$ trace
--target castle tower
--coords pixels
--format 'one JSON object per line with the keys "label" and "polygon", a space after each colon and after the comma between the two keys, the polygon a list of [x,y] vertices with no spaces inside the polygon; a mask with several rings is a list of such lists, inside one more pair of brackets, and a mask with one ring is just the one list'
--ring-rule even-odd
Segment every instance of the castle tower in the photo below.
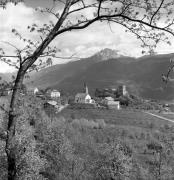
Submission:
{"label": "castle tower", "polygon": [[122,89],[123,87],[122,92],[123,96],[126,96],[127,94],[126,86],[124,84],[123,86]]}
{"label": "castle tower", "polygon": [[126,85],[120,85],[118,88],[118,92],[119,96],[126,96],[128,93],[126,89]]}

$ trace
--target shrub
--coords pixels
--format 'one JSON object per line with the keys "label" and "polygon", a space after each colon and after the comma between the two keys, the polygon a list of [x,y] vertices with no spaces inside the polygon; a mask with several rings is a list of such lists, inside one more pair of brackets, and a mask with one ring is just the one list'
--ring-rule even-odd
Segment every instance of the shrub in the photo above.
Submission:
{"label": "shrub", "polygon": [[84,118],[80,118],[82,119],[77,119],[73,120],[73,122],[72,123],[77,125],[82,128],[85,127],[93,128],[98,129],[99,128],[99,124],[98,123],[93,121],[94,120],[90,120],[90,121]]}
{"label": "shrub", "polygon": [[96,179],[114,179],[112,180],[121,179],[127,179],[128,175],[129,177],[132,169],[132,152],[130,148],[126,144],[118,143],[115,142],[110,144],[106,144],[102,147],[101,155],[102,153],[101,160],[100,158],[98,162],[96,162],[96,170],[97,168],[96,175]]}
{"label": "shrub", "polygon": [[105,123],[104,119],[96,119],[96,123],[97,122],[100,129],[102,129],[106,127],[106,123]]}
{"label": "shrub", "polygon": [[153,122],[148,122],[147,127],[151,129],[152,130],[155,126]]}

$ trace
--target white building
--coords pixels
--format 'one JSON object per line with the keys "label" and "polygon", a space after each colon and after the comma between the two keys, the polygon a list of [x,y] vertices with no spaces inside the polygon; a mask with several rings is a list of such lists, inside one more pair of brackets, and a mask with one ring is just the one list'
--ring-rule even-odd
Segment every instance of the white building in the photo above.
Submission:
{"label": "white building", "polygon": [[60,98],[60,92],[56,90],[52,90],[50,93],[50,97],[53,98]]}
{"label": "white building", "polygon": [[108,101],[107,105],[108,109],[115,109],[119,110],[120,108],[120,102],[118,101]]}
{"label": "white building", "polygon": [[114,101],[114,98],[110,97],[106,97],[103,99],[107,102],[110,101]]}
{"label": "white building", "polygon": [[47,101],[47,104],[51,105],[55,107],[58,107],[58,105],[56,101]]}
{"label": "white building", "polygon": [[38,93],[39,91],[40,90],[36,87],[33,92],[34,92],[34,94]]}
{"label": "white building", "polygon": [[75,97],[75,103],[91,103],[92,100],[90,95],[85,93],[77,93]]}
{"label": "white building", "polygon": [[108,109],[115,109],[119,110],[120,108],[120,102],[118,101],[114,101],[114,98],[110,97],[105,97],[103,101],[103,104],[107,106]]}
{"label": "white building", "polygon": [[88,88],[85,84],[85,92],[83,93],[77,93],[75,97],[75,103],[87,103],[94,104],[95,102],[91,97],[89,94],[88,89]]}

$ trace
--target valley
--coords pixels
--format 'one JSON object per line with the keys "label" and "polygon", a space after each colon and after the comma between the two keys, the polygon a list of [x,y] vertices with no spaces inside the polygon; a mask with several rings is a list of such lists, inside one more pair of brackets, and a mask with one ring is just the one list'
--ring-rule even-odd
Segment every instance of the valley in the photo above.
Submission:
{"label": "valley", "polygon": [[[80,91],[84,83],[88,84],[92,96],[97,88],[116,88],[120,84],[125,84],[128,88],[130,92],[143,98],[148,99],[153,99],[163,101],[171,101],[174,97],[174,84],[168,82],[166,85],[162,80],[161,75],[166,73],[168,70],[170,58],[174,55],[172,54],[167,54],[150,56],[146,56],[138,58],[119,56],[115,57],[113,54],[113,50],[109,50],[107,49],[95,55],[88,58],[82,59],[78,61],[70,62],[66,64],[56,65],[45,69],[35,73],[31,74],[30,78],[25,81],[28,87],[36,87],[44,89],[48,87],[55,88],[62,92],[66,94],[74,94]],[[106,57],[110,59],[105,59],[105,53],[106,52]],[[111,55],[109,57],[109,51]],[[101,55],[104,56],[102,59]]]}

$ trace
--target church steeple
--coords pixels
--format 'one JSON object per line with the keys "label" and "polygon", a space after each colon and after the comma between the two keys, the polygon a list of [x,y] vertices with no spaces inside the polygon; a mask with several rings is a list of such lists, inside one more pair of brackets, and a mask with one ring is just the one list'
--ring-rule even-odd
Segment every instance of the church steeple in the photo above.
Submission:
{"label": "church steeple", "polygon": [[88,88],[86,84],[87,83],[84,83],[84,87],[86,95],[87,94],[89,94]]}

